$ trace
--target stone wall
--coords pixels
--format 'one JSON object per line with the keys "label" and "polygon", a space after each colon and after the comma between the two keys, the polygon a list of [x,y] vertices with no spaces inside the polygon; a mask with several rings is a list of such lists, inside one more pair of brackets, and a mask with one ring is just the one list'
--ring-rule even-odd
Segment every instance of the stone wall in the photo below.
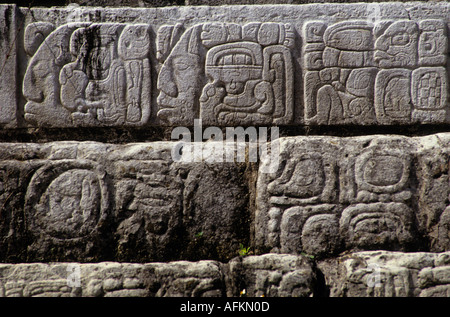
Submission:
{"label": "stone wall", "polygon": [[53,2],[0,4],[0,264],[0,296],[193,296],[342,297],[349,296],[450,296],[450,134],[449,59],[450,5],[444,2],[325,4],[298,4],[303,1],[240,1],[241,5],[227,5],[228,1],[185,1],[130,2],[118,1],[95,2],[82,1],[63,7],[52,7]]}

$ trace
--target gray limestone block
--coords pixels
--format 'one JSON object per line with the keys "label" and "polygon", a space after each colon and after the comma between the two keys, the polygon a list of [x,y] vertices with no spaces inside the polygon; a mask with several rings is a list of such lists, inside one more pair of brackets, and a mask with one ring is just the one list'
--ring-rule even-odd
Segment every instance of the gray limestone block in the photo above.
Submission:
{"label": "gray limestone block", "polygon": [[18,19],[17,15],[18,11],[15,5],[0,5],[0,90],[0,127],[7,128],[13,128],[17,127],[17,112],[18,102],[17,98],[18,94],[17,88],[18,76],[17,62],[18,58],[18,34],[19,30],[17,28]]}
{"label": "gray limestone block", "polygon": [[239,257],[230,261],[227,266],[227,296],[232,297],[242,296],[255,297],[312,297],[315,293],[317,278],[311,259],[303,255],[273,254],[266,254],[258,256]]}
{"label": "gray limestone block", "polygon": [[418,212],[419,226],[422,232],[426,232],[429,240],[430,250],[434,252],[448,251],[450,247],[450,229],[449,225],[450,221],[449,217],[450,207],[450,181],[449,177],[450,173],[450,140],[446,134],[438,134],[433,136],[423,137],[419,139],[420,150],[418,156],[418,177],[421,181],[418,190]]}
{"label": "gray limestone block", "polygon": [[197,262],[179,261],[167,263],[152,263],[146,264],[149,273],[146,279],[147,284],[150,292],[150,296],[163,297],[221,297],[225,296],[225,288],[223,271],[221,262],[203,260]]}
{"label": "gray limestone block", "polygon": [[349,138],[343,148],[340,163],[340,201],[346,206],[342,212],[339,223],[341,237],[345,242],[346,249],[370,250],[375,249],[402,250],[416,250],[421,248],[425,242],[421,240],[416,224],[417,218],[415,203],[417,200],[415,191],[417,179],[415,174],[413,160],[415,156],[414,140],[410,138],[397,136],[378,136],[372,137]]}
{"label": "gray limestone block", "polygon": [[354,137],[288,137],[279,139],[278,167],[268,174],[267,166],[274,163],[271,157],[263,158],[258,172],[255,220],[255,242],[258,253],[270,252],[299,254],[304,253],[320,257],[330,257],[343,251],[380,249],[397,251],[432,250],[438,252],[448,250],[448,210],[449,184],[448,173],[449,163],[448,132],[422,137],[410,137],[390,135],[381,135]]}
{"label": "gray limestone block", "polygon": [[331,297],[448,297],[450,293],[450,256],[449,252],[439,253],[415,252],[409,253],[382,251],[368,251],[352,253],[336,258],[318,263],[318,268],[323,272]]}
{"label": "gray limestone block", "polygon": [[[51,24],[54,21],[39,21],[27,24],[25,31],[25,46],[29,61],[23,79],[22,92],[26,102],[24,106],[24,119],[33,126],[46,127],[123,126],[138,126],[146,123],[150,115],[150,107],[151,71],[148,57],[150,46],[150,24],[98,23],[73,22],[59,26]],[[40,43],[36,43],[36,37],[40,37]]]}
{"label": "gray limestone block", "polygon": [[[304,36],[307,43],[303,46],[304,54],[305,121],[314,124],[343,124],[382,125],[421,123],[448,123],[448,76],[445,69],[447,62],[446,54],[448,45],[447,27],[444,20],[426,19],[419,21],[381,19],[375,15],[371,19],[356,21],[344,21],[332,24],[321,21],[307,22],[304,27]],[[395,35],[401,32],[408,40],[393,46]],[[371,4],[376,14],[381,9],[375,4]],[[430,51],[431,42],[436,49]]]}
{"label": "gray limestone block", "polygon": [[[255,242],[259,252],[301,253],[306,248],[312,253],[332,253],[340,248],[337,243],[339,236],[336,231],[338,218],[340,211],[338,204],[337,187],[338,182],[337,165],[337,160],[340,149],[340,138],[306,137],[298,137],[296,138],[282,138],[279,142],[279,157],[268,156],[262,159],[258,175],[255,222]],[[273,163],[275,159],[277,168],[272,171],[265,167]],[[272,152],[277,150],[276,142],[271,142]],[[325,240],[319,242],[321,234]],[[315,240],[314,244],[310,244],[305,241],[307,240],[311,242]],[[301,240],[304,232],[305,240]],[[321,231],[321,226],[325,231]]]}
{"label": "gray limestone block", "polygon": [[207,297],[220,296],[225,291],[220,263],[212,261],[193,262],[181,261],[182,262],[158,263],[120,263],[116,262],[82,263],[69,262],[61,263],[0,264],[0,297],[172,297],[176,296],[193,297],[203,296]]}
{"label": "gray limestone block", "polygon": [[[116,235],[118,239],[118,255],[120,259],[150,260],[185,259],[193,260],[208,259],[226,260],[238,255],[240,243],[247,244],[250,238],[250,230],[249,197],[250,185],[246,178],[246,165],[242,163],[207,163],[207,157],[195,162],[189,161],[172,162],[172,152],[176,142],[153,144],[150,152],[148,144],[125,146],[112,153],[111,159],[115,161],[113,173],[116,192],[115,197],[119,225]],[[185,148],[184,155],[189,151]]]}

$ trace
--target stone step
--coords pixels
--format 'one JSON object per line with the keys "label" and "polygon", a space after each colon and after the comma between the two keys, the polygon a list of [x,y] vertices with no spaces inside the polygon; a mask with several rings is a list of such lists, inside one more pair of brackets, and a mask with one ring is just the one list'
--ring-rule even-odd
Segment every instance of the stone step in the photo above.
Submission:
{"label": "stone step", "polygon": [[348,254],[329,260],[316,263],[308,256],[287,254],[266,254],[258,256],[247,256],[235,258],[226,263],[205,260],[195,262],[183,261],[151,263],[124,263],[112,262],[90,263],[36,263],[0,264],[0,297],[177,297],[319,297],[323,296],[340,297],[434,297],[450,296],[450,253],[428,253],[424,252],[408,253],[381,251],[367,251]]}
{"label": "stone step", "polygon": [[156,142],[125,144],[113,144],[94,142],[0,143],[0,262],[72,261],[76,262],[109,261],[142,262],[209,259],[227,261],[241,252],[259,254],[268,252],[301,254],[306,253],[321,258],[330,257],[347,250],[449,251],[450,132],[421,137],[408,137],[396,135],[377,135],[358,137],[287,137],[261,143],[185,142]]}
{"label": "stone step", "polygon": [[42,7],[28,8],[2,4],[0,8],[0,79],[0,123],[3,128],[143,127],[192,126],[195,119],[201,119],[205,126],[386,126],[427,124],[444,125],[450,124],[448,82],[448,32],[450,4],[446,2],[427,3],[370,3],[342,4],[202,6],[166,7],[161,8]]}

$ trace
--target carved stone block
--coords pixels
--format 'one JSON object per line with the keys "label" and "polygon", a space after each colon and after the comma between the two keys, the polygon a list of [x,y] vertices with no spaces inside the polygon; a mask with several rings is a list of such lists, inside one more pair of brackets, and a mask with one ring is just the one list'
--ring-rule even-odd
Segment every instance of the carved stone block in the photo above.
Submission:
{"label": "carved stone block", "polygon": [[204,260],[197,262],[180,261],[167,263],[150,263],[145,266],[149,273],[146,280],[150,293],[148,295],[158,297],[220,297],[224,296],[226,292],[223,267],[221,263],[213,261]]}
{"label": "carved stone block", "polygon": [[0,265],[0,297],[173,297],[177,296],[192,297],[207,296],[205,297],[221,296],[225,291],[221,265],[217,262],[211,261],[191,262],[183,261],[181,262],[139,264],[135,263],[102,262],[93,264],[83,263],[62,263],[4,264]]}
{"label": "carved stone block", "polygon": [[428,236],[430,249],[433,252],[449,251],[450,231],[449,223],[450,181],[449,175],[450,167],[450,140],[446,134],[439,134],[420,138],[420,150],[417,157],[418,163],[417,176],[420,182],[418,189],[418,217],[420,230]]}
{"label": "carved stone block", "polygon": [[228,263],[229,269],[228,279],[227,296],[238,296],[243,294],[250,297],[308,297],[314,295],[317,277],[315,272],[312,267],[312,262],[307,257],[303,256],[271,254],[265,254],[260,256],[251,256],[233,259]]}
{"label": "carved stone block", "polygon": [[422,123],[442,123],[447,121],[448,111],[448,76],[444,67],[447,62],[447,28],[443,20],[430,19],[418,21],[381,21],[374,23],[367,21],[345,21],[329,25],[325,22],[309,21],[304,25],[303,34],[306,42],[303,47],[304,69],[304,102],[305,106],[304,117],[307,124],[331,125],[335,124],[384,125]]}
{"label": "carved stone block", "polygon": [[158,32],[158,52],[162,65],[158,79],[159,94],[158,99],[159,110],[157,115],[159,119],[173,125],[177,124],[192,125],[194,118],[201,118],[204,125],[256,125],[289,124],[293,118],[293,95],[294,81],[293,74],[294,68],[290,50],[294,44],[293,28],[290,24],[268,23],[250,23],[243,26],[231,23],[207,23],[196,25],[186,30],[181,34],[180,26],[162,26]]}
{"label": "carved stone block", "polygon": [[450,293],[450,252],[438,253],[415,252],[411,253],[380,251],[367,251],[349,254],[330,261],[324,261],[318,265],[330,283],[330,297],[337,297],[448,297]]}
{"label": "carved stone block", "polygon": [[448,247],[448,200],[449,136],[445,133],[413,138],[398,136],[371,136],[348,138],[322,137],[303,137],[281,138],[280,144],[279,168],[272,173],[263,172],[268,160],[262,160],[258,176],[255,221],[255,244],[259,253],[270,252],[298,254],[302,252],[320,257],[330,257],[345,250],[370,250],[377,249],[401,251],[424,250],[445,251]]}
{"label": "carved stone block", "polygon": [[[327,251],[333,252],[339,249],[338,223],[335,217],[339,216],[340,210],[338,206],[337,186],[338,182],[336,154],[340,152],[338,140],[331,139],[327,142],[320,138],[311,138],[289,138],[281,139],[280,146],[279,168],[273,173],[259,172],[257,183],[257,209],[255,217],[255,240],[260,252],[266,251],[292,253],[300,253],[306,250],[317,255]],[[315,230],[320,227],[327,231],[323,236],[326,241],[321,241],[322,237],[318,237],[320,230]],[[261,166],[268,163],[263,159]],[[315,242],[310,242],[318,238]]]}
{"label": "carved stone block", "polygon": [[30,125],[58,127],[91,126],[134,126],[146,123],[150,115],[150,103],[151,75],[149,58],[150,48],[150,26],[146,24],[92,23],[71,23],[54,28],[51,23],[37,22],[28,25],[25,32],[25,50],[31,56],[23,81],[23,94],[27,101],[24,112],[25,119]]}

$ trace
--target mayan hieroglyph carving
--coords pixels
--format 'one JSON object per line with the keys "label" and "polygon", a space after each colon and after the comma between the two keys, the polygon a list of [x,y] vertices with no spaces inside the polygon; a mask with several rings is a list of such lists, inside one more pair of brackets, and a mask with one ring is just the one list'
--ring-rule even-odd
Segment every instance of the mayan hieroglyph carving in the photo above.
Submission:
{"label": "mayan hieroglyph carving", "polygon": [[[286,139],[281,142],[280,168],[274,174],[260,173],[257,188],[258,192],[256,222],[256,234],[257,246],[274,251],[288,253],[299,253],[303,251],[313,254],[333,253],[340,248],[338,226],[340,209],[337,203],[337,153],[339,153],[339,146],[337,142],[323,142],[320,138],[302,139],[303,140]],[[263,165],[267,163],[263,161]]]}
{"label": "mayan hieroglyph carving", "polygon": [[120,179],[116,184],[116,206],[118,210],[118,218],[120,223],[117,230],[119,255],[121,259],[127,259],[128,257],[159,260],[173,256],[181,237],[176,234],[180,231],[182,216],[182,182],[176,171],[170,168],[170,164],[163,160],[141,161],[118,161],[115,168],[121,175]]}
{"label": "mayan hieroglyph carving", "polygon": [[[318,256],[329,256],[345,250],[368,250],[377,249],[403,251],[432,248],[438,252],[445,250],[448,232],[446,223],[448,216],[446,209],[448,197],[448,137],[441,135],[418,138],[374,136],[349,138],[317,137],[282,138],[280,142],[280,168],[274,173],[262,173],[258,174],[255,222],[255,240],[259,252],[299,253],[304,252]],[[260,170],[269,162],[262,160]]]}
{"label": "mayan hieroglyph carving", "polygon": [[[25,197],[25,222],[27,233],[31,240],[28,246],[28,253],[43,259],[57,257],[64,255],[74,259],[94,257],[100,256],[96,239],[102,236],[101,229],[105,225],[108,217],[110,200],[104,174],[95,162],[84,160],[63,160],[54,162],[49,162],[36,171],[30,181]],[[70,252],[64,250],[70,245]]]}
{"label": "mayan hieroglyph carving", "polygon": [[290,50],[294,44],[294,32],[291,24],[273,23],[260,23],[256,22],[243,25],[228,23],[206,23],[193,26],[183,32],[180,25],[161,27],[158,32],[158,56],[162,65],[158,79],[159,94],[158,99],[159,110],[157,114],[158,118],[171,124],[193,124],[193,119],[200,117],[205,125],[240,125],[287,124],[293,119],[293,64]]}
{"label": "mayan hieroglyph carving", "polygon": [[341,235],[346,242],[347,248],[365,249],[379,248],[383,249],[400,250],[407,249],[414,240],[416,233],[415,221],[416,216],[410,206],[414,195],[414,180],[412,170],[412,162],[414,150],[413,144],[409,139],[394,138],[388,139],[378,138],[373,140],[368,139],[353,143],[349,142],[344,152],[345,161],[341,160],[340,168],[342,175],[340,195],[340,201],[351,204],[343,211],[340,221],[340,227]]}
{"label": "mayan hieroglyph carving", "polygon": [[25,50],[31,57],[23,82],[23,94],[27,101],[25,105],[25,120],[32,125],[65,127],[80,126],[134,126],[146,123],[150,115],[150,96],[151,82],[150,66],[148,57],[150,48],[150,26],[145,24],[91,23],[70,23],[54,29],[53,24],[42,22],[28,24],[25,33]]}
{"label": "mayan hieroglyph carving", "polygon": [[177,143],[164,142],[118,145],[89,142],[56,142],[43,144],[31,144],[3,143],[0,147],[0,250],[1,262],[12,261],[59,261],[63,258],[68,260],[84,262],[99,260],[135,261],[139,262],[189,259],[194,260],[206,258],[227,261],[239,253],[239,243],[249,244],[249,186],[244,176],[247,166],[243,163],[173,162],[171,152]]}
{"label": "mayan hieroglyph carving", "polygon": [[333,24],[317,21],[307,22],[304,26],[304,56],[305,122],[313,124],[406,124],[415,122],[430,123],[446,123],[448,110],[448,84],[446,68],[448,46],[447,27],[443,20],[401,21],[380,21],[376,23],[365,21],[346,21]]}
{"label": "mayan hieroglyph carving", "polygon": [[266,254],[259,256],[251,256],[240,258],[235,258],[228,263],[228,273],[226,277],[229,280],[227,292],[227,296],[237,296],[242,295],[241,291],[245,290],[245,296],[254,297],[309,297],[314,295],[317,277],[315,272],[312,268],[312,263],[308,257],[285,254]]}
{"label": "mayan hieroglyph carving", "polygon": [[339,268],[340,274],[331,287],[331,297],[338,297],[343,296],[351,297],[448,297],[450,293],[450,252],[438,253],[431,253],[421,252],[407,253],[383,251],[354,252],[349,256],[343,256],[337,259],[336,264]]}

